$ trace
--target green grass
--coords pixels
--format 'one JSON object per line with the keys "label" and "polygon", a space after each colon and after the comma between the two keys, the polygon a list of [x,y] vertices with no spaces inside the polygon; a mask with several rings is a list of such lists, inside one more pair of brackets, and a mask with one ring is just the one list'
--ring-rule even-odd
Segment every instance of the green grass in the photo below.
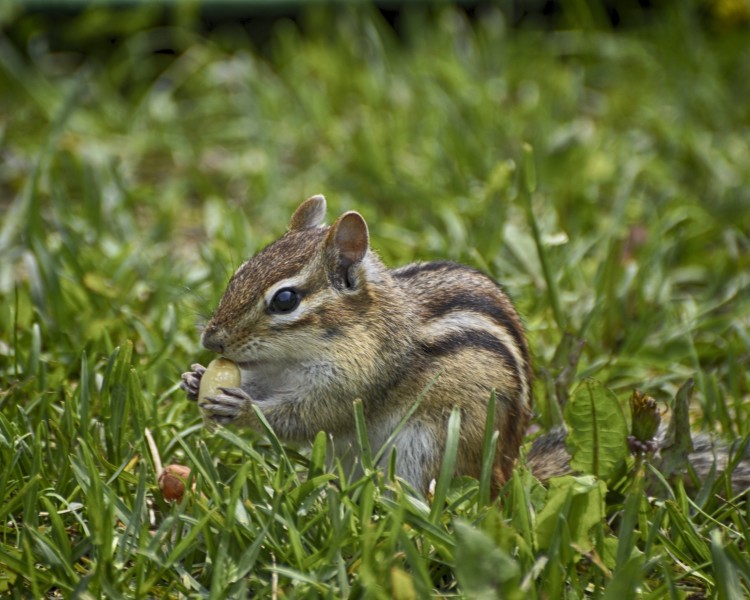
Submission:
{"label": "green grass", "polygon": [[[312,193],[326,193],[332,214],[355,208],[368,219],[374,244],[389,265],[446,257],[482,268],[502,282],[523,313],[535,359],[537,409],[542,427],[558,422],[557,398],[567,398],[586,377],[599,380],[623,406],[636,387],[667,406],[685,380],[695,378],[692,425],[731,442],[750,434],[750,52],[747,28],[712,31],[695,8],[664,13],[638,31],[512,31],[497,12],[470,23],[451,10],[410,14],[403,43],[370,11],[310,11],[304,37],[290,21],[277,23],[268,45],[259,50],[230,25],[208,36],[196,33],[189,11],[177,12],[173,26],[157,29],[148,8],[120,15],[94,9],[55,30],[62,40],[97,40],[97,32],[119,31],[123,40],[101,52],[51,51],[34,19],[17,14],[0,41],[0,595],[122,597],[344,597],[407,598],[432,596],[567,598],[680,598],[692,594],[734,599],[750,594],[748,497],[732,498],[724,481],[710,482],[690,501],[680,483],[645,489],[652,467],[631,461],[606,478],[561,479],[544,490],[521,468],[493,503],[485,480],[439,480],[433,504],[375,471],[358,480],[325,466],[326,439],[319,436],[312,452],[299,453],[268,437],[227,429],[211,436],[177,387],[180,372],[211,357],[199,347],[197,326],[212,312],[229,276],[242,260],[282,233],[293,208]],[[159,494],[148,430],[163,462],[190,465],[196,488],[173,506]],[[177,55],[156,53],[168,41]]]}

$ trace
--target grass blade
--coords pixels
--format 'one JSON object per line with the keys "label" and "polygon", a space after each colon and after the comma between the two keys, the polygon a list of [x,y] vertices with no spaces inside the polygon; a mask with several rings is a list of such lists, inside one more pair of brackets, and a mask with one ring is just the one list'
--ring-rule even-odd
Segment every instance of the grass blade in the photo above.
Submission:
{"label": "grass blade", "polygon": [[447,427],[446,445],[439,475],[435,488],[434,494],[432,498],[430,520],[435,523],[438,521],[442,513],[446,498],[448,489],[453,478],[455,470],[456,459],[458,451],[460,436],[461,414],[459,408],[454,408],[451,413]]}

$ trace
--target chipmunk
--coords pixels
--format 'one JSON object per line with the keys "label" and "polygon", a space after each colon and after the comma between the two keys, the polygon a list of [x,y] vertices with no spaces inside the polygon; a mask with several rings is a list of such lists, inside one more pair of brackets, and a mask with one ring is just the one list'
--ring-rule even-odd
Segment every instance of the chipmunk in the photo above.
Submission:
{"label": "chipmunk", "polygon": [[[283,442],[308,443],[321,429],[332,436],[336,452],[343,456],[355,442],[354,400],[361,399],[371,448],[380,449],[422,393],[420,404],[390,445],[396,450],[395,473],[416,488],[425,491],[438,475],[446,442],[448,420],[454,407],[460,409],[461,427],[455,474],[480,476],[487,407],[493,390],[496,396],[495,427],[499,435],[491,479],[495,491],[509,478],[531,415],[532,375],[529,352],[522,323],[510,300],[493,280],[473,268],[450,262],[416,263],[392,270],[386,267],[370,246],[367,223],[358,212],[346,212],[330,226],[323,226],[326,209],[325,197],[316,195],[303,202],[293,214],[286,234],[240,266],[229,282],[219,306],[202,333],[202,346],[236,363],[241,371],[241,385],[205,399],[200,406],[206,416],[217,423],[260,427],[251,405],[255,404]],[[195,364],[182,378],[182,388],[195,400],[205,367]]]}
{"label": "chipmunk", "polygon": [[[356,444],[353,401],[361,399],[371,448],[379,449],[388,442],[396,451],[395,474],[425,493],[438,475],[446,444],[448,420],[454,407],[460,409],[461,425],[455,474],[480,477],[488,402],[493,391],[496,395],[495,429],[499,434],[491,477],[492,492],[497,492],[510,475],[521,446],[532,411],[532,373],[529,351],[522,323],[509,298],[493,280],[473,268],[450,262],[417,263],[389,270],[370,247],[367,223],[357,212],[346,212],[330,226],[323,225],[327,201],[319,194],[303,202],[292,215],[287,233],[240,266],[229,282],[218,307],[202,334],[202,345],[240,366],[240,388],[220,388],[221,393],[204,398],[199,407],[211,422],[261,428],[252,406],[256,405],[279,437],[287,443],[307,443],[321,430],[332,436],[337,455],[351,465]],[[535,439],[526,458],[527,466],[540,481],[571,472],[563,427]],[[716,461],[720,472],[727,465],[728,451],[700,435],[690,459],[700,479],[705,479]],[[181,385],[190,399],[197,399],[205,366],[194,364],[191,371],[183,374]],[[750,486],[750,448],[733,475],[733,486],[738,492]],[[422,394],[421,402],[398,434],[389,442],[389,436]]]}

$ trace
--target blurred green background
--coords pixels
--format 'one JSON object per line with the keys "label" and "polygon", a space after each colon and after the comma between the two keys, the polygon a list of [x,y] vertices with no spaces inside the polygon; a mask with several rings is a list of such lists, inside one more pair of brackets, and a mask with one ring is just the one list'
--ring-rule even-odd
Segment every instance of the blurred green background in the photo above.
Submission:
{"label": "blurred green background", "polygon": [[[741,2],[604,3],[582,1],[569,3],[490,3],[460,7],[415,2],[374,8],[357,3],[283,5],[222,3],[4,5],[0,43],[0,205],[2,209],[0,288],[5,305],[4,336],[23,342],[33,322],[41,325],[52,365],[67,372],[85,347],[114,346],[133,338],[146,357],[163,350],[173,379],[198,350],[193,325],[211,312],[230,273],[242,259],[280,234],[294,205],[312,193],[326,193],[333,213],[356,208],[369,220],[375,245],[389,264],[449,257],[487,270],[511,292],[527,321],[542,383],[564,331],[586,342],[581,371],[624,389],[636,384],[668,397],[677,382],[698,370],[706,409],[727,391],[737,403],[746,396],[747,327],[748,142],[750,71],[746,4]],[[531,202],[542,245],[536,244],[518,176],[525,143],[533,146],[536,186]],[[164,322],[175,318],[174,339],[164,342]],[[546,275],[540,261],[540,249],[550,263]]]}

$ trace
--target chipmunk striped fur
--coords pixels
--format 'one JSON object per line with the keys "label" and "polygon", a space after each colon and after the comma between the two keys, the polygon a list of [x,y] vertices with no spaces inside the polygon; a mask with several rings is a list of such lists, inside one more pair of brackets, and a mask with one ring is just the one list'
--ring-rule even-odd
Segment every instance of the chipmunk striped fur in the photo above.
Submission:
{"label": "chipmunk striped fur", "polygon": [[[423,492],[438,475],[446,443],[448,420],[454,408],[460,409],[461,425],[456,474],[480,476],[484,434],[489,396],[496,394],[495,429],[500,433],[491,478],[495,490],[509,477],[531,414],[531,370],[529,352],[521,321],[507,296],[493,280],[475,269],[449,262],[416,263],[391,271],[370,247],[366,221],[356,212],[346,212],[330,226],[323,225],[326,208],[324,196],[314,196],[297,207],[286,234],[243,264],[231,278],[217,309],[201,336],[203,346],[238,364],[242,373],[241,385],[206,399],[200,404],[204,414],[217,423],[259,427],[252,406],[257,406],[282,441],[308,443],[321,429],[332,436],[337,454],[345,461],[355,441],[353,402],[361,398],[371,447],[379,450],[421,394],[425,394],[416,410],[391,444],[396,450],[396,474]],[[183,386],[190,398],[196,398],[203,367],[197,365],[183,376]]]}

